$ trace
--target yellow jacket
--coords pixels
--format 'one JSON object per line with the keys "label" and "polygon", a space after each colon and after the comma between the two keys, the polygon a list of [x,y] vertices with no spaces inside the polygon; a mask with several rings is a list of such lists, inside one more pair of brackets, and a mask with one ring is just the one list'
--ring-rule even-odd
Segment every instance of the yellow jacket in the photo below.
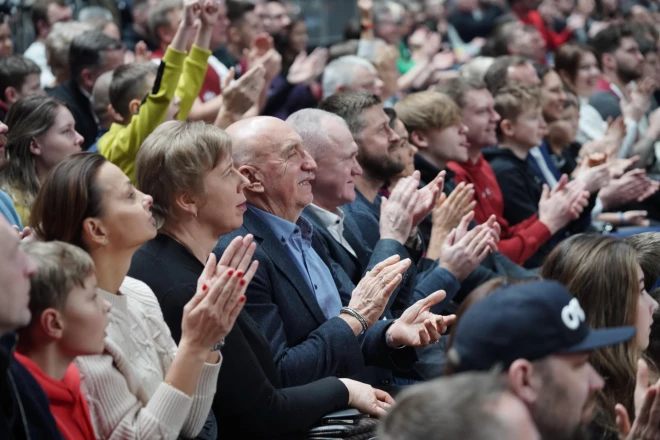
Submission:
{"label": "yellow jacket", "polygon": [[193,45],[188,56],[183,52],[168,48],[164,56],[156,78],[154,88],[139,108],[139,112],[133,116],[127,125],[113,123],[108,132],[99,139],[98,144],[99,153],[116,165],[135,183],[135,163],[138,151],[143,142],[164,120],[171,102],[175,94],[180,98],[180,106],[177,118],[181,120],[186,120],[190,110],[201,89],[206,73],[208,58],[211,52]]}

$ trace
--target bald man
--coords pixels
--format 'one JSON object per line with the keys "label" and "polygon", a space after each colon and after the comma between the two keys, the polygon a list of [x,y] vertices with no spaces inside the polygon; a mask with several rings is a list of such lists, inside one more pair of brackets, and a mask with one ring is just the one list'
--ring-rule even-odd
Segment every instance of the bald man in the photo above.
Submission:
{"label": "bald man", "polygon": [[[302,210],[313,201],[311,184],[317,165],[309,153],[304,150],[300,136],[286,123],[276,118],[258,117],[239,121],[226,129],[233,141],[233,163],[251,183],[245,191],[248,207],[242,227],[221,238],[214,252],[220,256],[235,236],[252,234],[258,245],[255,256],[260,263],[258,271],[247,290],[246,310],[259,326],[269,341],[283,386],[295,386],[332,376],[356,378],[382,389],[390,388],[394,370],[408,369],[416,359],[414,350],[399,346],[418,345],[410,336],[418,324],[401,319],[395,322],[378,320],[379,311],[373,325],[365,331],[359,317],[339,312],[346,305],[361,314],[371,313],[361,304],[358,288],[349,296],[340,294],[333,280],[332,272],[312,247],[312,225],[301,217]],[[367,369],[366,364],[381,367]]]}

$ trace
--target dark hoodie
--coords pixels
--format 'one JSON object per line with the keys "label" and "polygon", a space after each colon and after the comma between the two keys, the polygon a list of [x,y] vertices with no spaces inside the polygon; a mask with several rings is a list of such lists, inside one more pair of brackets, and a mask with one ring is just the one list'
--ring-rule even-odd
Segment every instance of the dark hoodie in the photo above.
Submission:
{"label": "dark hoodie", "polygon": [[0,437],[4,440],[38,440],[42,439],[55,440],[62,439],[50,410],[47,398],[43,390],[28,370],[16,360],[13,353],[17,342],[17,336],[12,333],[0,338]]}

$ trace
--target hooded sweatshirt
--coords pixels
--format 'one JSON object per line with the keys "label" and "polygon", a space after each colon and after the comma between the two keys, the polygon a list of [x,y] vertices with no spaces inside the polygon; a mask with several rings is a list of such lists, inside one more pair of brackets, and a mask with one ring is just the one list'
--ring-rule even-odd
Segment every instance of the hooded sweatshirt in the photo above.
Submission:
{"label": "hooded sweatshirt", "polygon": [[50,409],[55,419],[58,429],[66,440],[92,440],[96,438],[91,420],[87,402],[80,388],[81,381],[79,371],[72,362],[61,381],[55,379],[47,375],[34,361],[23,355],[15,353],[16,358],[34,377],[44,390],[48,398]]}
{"label": "hooded sweatshirt", "polygon": [[447,165],[455,174],[454,180],[458,183],[462,182],[474,184],[475,193],[474,198],[477,204],[474,210],[477,223],[481,224],[486,222],[494,214],[501,228],[500,242],[498,244],[498,250],[516,263],[522,265],[538,251],[540,247],[550,239],[552,235],[547,226],[540,221],[537,214],[533,214],[526,219],[515,225],[510,225],[504,216],[504,200],[502,192],[492,168],[482,155],[475,164],[470,161],[460,164],[452,161]]}

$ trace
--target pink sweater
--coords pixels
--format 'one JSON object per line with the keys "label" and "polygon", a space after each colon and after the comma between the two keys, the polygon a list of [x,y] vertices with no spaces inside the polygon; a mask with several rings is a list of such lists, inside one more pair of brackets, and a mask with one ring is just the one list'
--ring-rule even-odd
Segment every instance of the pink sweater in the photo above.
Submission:
{"label": "pink sweater", "polygon": [[81,373],[82,383],[81,387],[87,398],[92,419],[98,437],[102,439],[176,439],[180,434],[193,439],[201,430],[209,413],[216,388],[221,361],[216,365],[205,364],[198,382],[196,392],[192,398],[163,381],[176,353],[176,346],[165,323],[156,297],[146,284],[134,279],[126,277],[120,289],[121,295],[115,295],[99,289],[99,293],[112,304],[104,351],[103,355],[78,357],[75,362]]}

